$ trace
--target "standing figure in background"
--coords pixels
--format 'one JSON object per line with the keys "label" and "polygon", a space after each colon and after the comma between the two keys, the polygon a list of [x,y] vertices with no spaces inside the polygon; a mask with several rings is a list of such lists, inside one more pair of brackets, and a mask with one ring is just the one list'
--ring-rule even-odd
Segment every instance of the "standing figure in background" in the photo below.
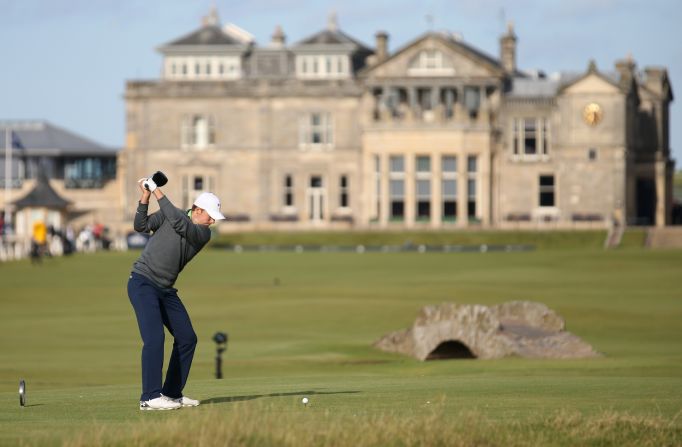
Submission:
{"label": "standing figure in background", "polygon": [[30,256],[32,263],[40,263],[45,250],[47,237],[47,228],[44,222],[40,220],[34,222],[33,226]]}

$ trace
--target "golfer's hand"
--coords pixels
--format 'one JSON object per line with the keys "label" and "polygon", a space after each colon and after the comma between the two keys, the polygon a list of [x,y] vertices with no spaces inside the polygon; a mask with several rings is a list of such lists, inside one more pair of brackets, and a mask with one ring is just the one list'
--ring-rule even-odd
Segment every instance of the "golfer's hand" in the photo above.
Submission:
{"label": "golfer's hand", "polygon": [[151,195],[151,192],[144,187],[144,182],[148,179],[146,178],[141,178],[137,183],[142,193],[142,197],[140,201],[142,203],[148,203],[149,199]]}

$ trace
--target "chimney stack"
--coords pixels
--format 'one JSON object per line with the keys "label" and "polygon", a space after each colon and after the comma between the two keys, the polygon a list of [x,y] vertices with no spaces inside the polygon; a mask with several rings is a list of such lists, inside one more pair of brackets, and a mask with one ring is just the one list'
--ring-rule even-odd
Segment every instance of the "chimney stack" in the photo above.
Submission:
{"label": "chimney stack", "polygon": [[389,34],[383,31],[380,31],[375,34],[376,42],[376,51],[377,63],[384,61],[388,56],[388,42]]}
{"label": "chimney stack", "polygon": [[286,42],[286,36],[283,31],[281,26],[277,25],[271,37],[271,41],[270,45],[271,47],[280,48],[284,47]]}
{"label": "chimney stack", "polygon": [[644,82],[646,87],[659,95],[663,95],[666,93],[665,90],[667,79],[667,70],[662,67],[649,66],[644,68],[645,74],[645,78]]}
{"label": "chimney stack", "polygon": [[631,88],[634,79],[635,69],[636,65],[631,55],[628,55],[626,59],[616,61],[615,66],[620,76],[620,81],[619,81],[621,88],[627,91]]}
{"label": "chimney stack", "polygon": [[507,27],[507,33],[500,37],[500,57],[503,68],[508,73],[514,73],[516,70],[516,43],[517,39],[514,31],[512,22],[508,22]]}

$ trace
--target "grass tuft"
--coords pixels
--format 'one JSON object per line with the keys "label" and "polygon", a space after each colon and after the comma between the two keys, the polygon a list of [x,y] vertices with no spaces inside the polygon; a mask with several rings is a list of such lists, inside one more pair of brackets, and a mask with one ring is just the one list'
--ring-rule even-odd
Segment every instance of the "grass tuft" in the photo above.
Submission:
{"label": "grass tuft", "polygon": [[229,414],[219,408],[205,408],[190,415],[188,411],[183,410],[167,415],[151,415],[142,422],[130,423],[122,429],[116,429],[108,425],[93,425],[65,440],[63,447],[134,446],[175,446],[180,445],[249,447],[274,445],[288,447],[325,446],[332,447],[352,446],[357,447],[384,446],[512,446],[545,445],[644,446],[679,445],[682,441],[682,428],[675,422],[679,417],[668,419],[654,415],[633,415],[623,412],[607,411],[589,416],[574,410],[561,410],[547,415],[533,414],[522,420],[492,419],[476,411],[463,411],[453,414],[446,413],[444,399],[409,415],[394,413],[367,414],[361,411],[353,414],[337,414],[329,410],[323,410],[320,415],[314,408],[292,407],[287,410],[271,405],[238,403]]}

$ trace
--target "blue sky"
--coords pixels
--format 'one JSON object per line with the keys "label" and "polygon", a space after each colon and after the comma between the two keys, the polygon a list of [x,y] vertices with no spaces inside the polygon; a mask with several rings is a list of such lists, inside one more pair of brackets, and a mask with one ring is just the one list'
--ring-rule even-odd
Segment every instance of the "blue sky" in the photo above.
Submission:
{"label": "blue sky", "polygon": [[[547,72],[585,70],[590,59],[594,59],[601,70],[613,70],[615,61],[631,53],[640,69],[653,65],[667,67],[674,93],[682,92],[682,0],[480,0],[474,1],[452,0],[394,1],[378,0],[308,1],[254,0],[248,1],[203,0],[0,0],[0,49],[0,119],[44,119],[103,144],[119,147],[123,145],[125,128],[124,93],[126,80],[159,78],[161,58],[154,48],[196,29],[215,1],[222,23],[231,22],[252,33],[260,45],[266,45],[275,27],[281,25],[291,44],[325,27],[328,14],[335,10],[341,30],[372,46],[378,29],[390,34],[389,49],[395,51],[430,28],[427,16],[433,17],[432,29],[460,32],[466,42],[497,58],[499,37],[507,20],[513,20],[518,39],[517,60],[521,70],[541,69]],[[682,100],[681,96],[671,107],[671,146],[678,170],[682,169]]]}

